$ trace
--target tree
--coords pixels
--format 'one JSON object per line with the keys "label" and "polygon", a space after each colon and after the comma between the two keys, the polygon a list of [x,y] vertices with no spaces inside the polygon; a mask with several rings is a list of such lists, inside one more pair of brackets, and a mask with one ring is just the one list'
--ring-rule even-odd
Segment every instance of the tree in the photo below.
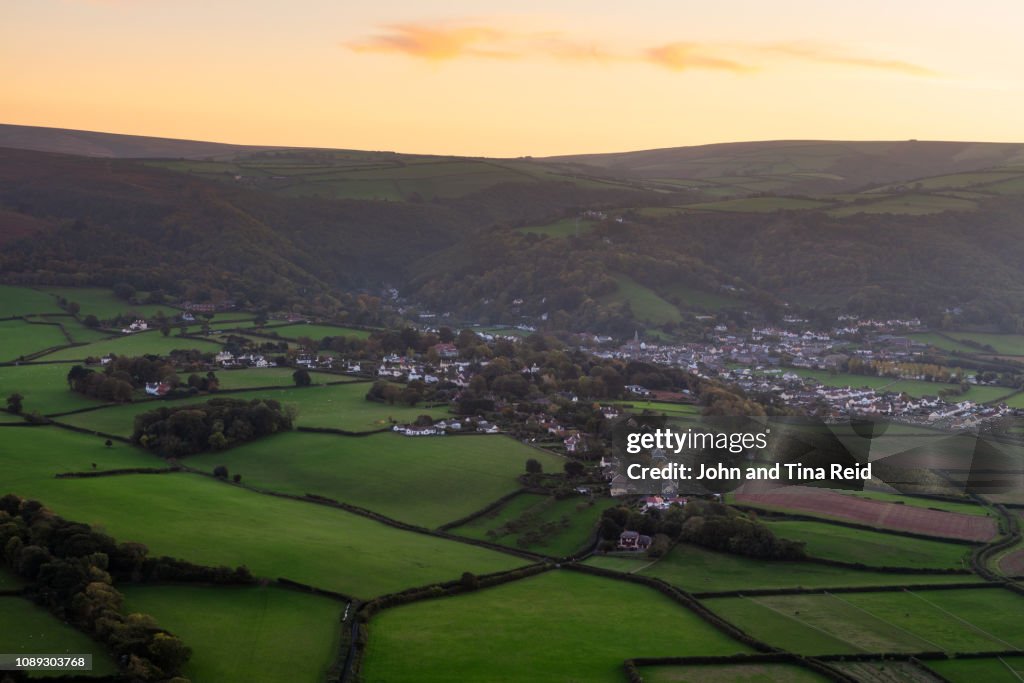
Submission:
{"label": "tree", "polygon": [[135,293],[135,289],[130,284],[122,282],[114,285],[113,292],[118,299],[129,300]]}
{"label": "tree", "polygon": [[296,386],[303,387],[308,387],[313,383],[309,372],[304,368],[299,368],[291,375]]}
{"label": "tree", "polygon": [[582,476],[585,471],[585,467],[583,463],[575,460],[568,460],[563,466],[565,473],[571,478],[576,478]]}
{"label": "tree", "polygon": [[92,314],[88,314],[83,318],[83,323],[86,327],[94,329],[100,327],[100,322],[96,316]]}
{"label": "tree", "polygon": [[526,472],[530,474],[538,474],[542,473],[542,465],[537,459],[531,458],[526,461]]}
{"label": "tree", "polygon": [[9,395],[6,400],[8,410],[16,414],[21,414],[23,407],[23,396],[19,393],[16,392]]}
{"label": "tree", "polygon": [[232,476],[232,480],[235,484],[240,483],[242,478],[240,474],[237,473]]}
{"label": "tree", "polygon": [[78,302],[73,301],[68,303],[67,308],[68,312],[73,316],[77,316],[80,311],[80,306]]}
{"label": "tree", "polygon": [[108,448],[112,447],[113,443],[111,439],[107,439],[105,442],[105,446]]}
{"label": "tree", "polygon": [[213,473],[215,477],[222,479],[227,479],[229,475],[228,468],[223,465],[219,465],[214,468]]}

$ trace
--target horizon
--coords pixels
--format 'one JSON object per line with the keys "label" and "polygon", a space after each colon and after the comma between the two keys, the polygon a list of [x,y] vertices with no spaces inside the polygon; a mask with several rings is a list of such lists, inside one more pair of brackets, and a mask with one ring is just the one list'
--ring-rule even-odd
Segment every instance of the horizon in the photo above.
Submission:
{"label": "horizon", "polygon": [[768,140],[957,140],[998,143],[1019,136],[1019,113],[1024,107],[1024,85],[1013,67],[1024,59],[1014,28],[1024,22],[1024,7],[1009,0],[987,0],[967,10],[951,2],[891,4],[875,0],[853,7],[823,7],[811,0],[793,0],[769,7],[751,0],[735,0],[713,7],[657,1],[639,8],[595,7],[578,1],[476,4],[461,0],[434,6],[390,0],[367,7],[340,7],[322,0],[309,0],[297,11],[268,3],[143,0],[44,0],[7,7],[0,33],[0,66],[8,86],[0,96],[0,109],[16,124],[239,144],[340,149],[392,149],[414,154],[504,157],[588,154]]}

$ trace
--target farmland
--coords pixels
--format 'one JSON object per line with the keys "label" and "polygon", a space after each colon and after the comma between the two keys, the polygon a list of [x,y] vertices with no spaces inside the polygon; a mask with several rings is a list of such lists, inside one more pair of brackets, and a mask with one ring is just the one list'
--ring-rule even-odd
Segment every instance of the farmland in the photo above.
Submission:
{"label": "farmland", "polygon": [[828,680],[814,671],[795,665],[783,664],[725,664],[703,665],[695,665],[639,667],[644,681],[651,683],[820,683]]}
{"label": "farmland", "polygon": [[[0,596],[0,622],[6,625],[0,631],[0,649],[5,653],[27,653],[65,655],[91,653],[93,657],[93,667],[91,675],[100,676],[113,675],[116,671],[116,666],[110,657],[90,638],[24,598]],[[8,627],[17,624],[16,628]]]}
{"label": "farmland", "polygon": [[644,557],[637,559],[614,556],[595,556],[586,563],[601,567],[659,578],[692,592],[715,592],[745,589],[816,588],[826,587],[871,586],[916,583],[951,583],[971,578],[957,575],[928,575],[914,576],[877,571],[853,570],[805,562],[766,561],[711,551],[694,545],[679,544],[664,557],[654,562]]}
{"label": "farmland", "polygon": [[7,285],[0,285],[0,318],[4,318],[37,314],[62,312],[53,296],[37,290]]}
{"label": "farmland", "polygon": [[1018,656],[1007,656],[987,658],[957,659],[942,661],[928,661],[928,666],[953,683],[974,683],[981,680],[987,683],[1018,683],[1024,676],[1024,657]]}
{"label": "farmland", "polygon": [[34,365],[0,366],[0,395],[6,396],[17,391],[24,396],[24,412],[37,410],[42,414],[49,414],[93,406],[101,405],[100,401],[86,397],[70,390],[66,378],[71,364],[32,364]]}
{"label": "farmland", "polygon": [[273,334],[288,339],[297,339],[301,337],[307,337],[318,341],[326,337],[344,337],[356,339],[367,339],[370,335],[370,331],[366,330],[336,326],[301,323],[274,327],[268,327],[264,329],[264,333]]}
{"label": "farmland", "polygon": [[[448,414],[447,408],[412,407],[367,401],[365,395],[370,386],[366,382],[336,385],[245,391],[225,395],[233,399],[246,400],[257,398],[273,399],[294,406],[298,409],[297,425],[302,426],[343,429],[356,432],[377,430],[389,427],[392,420],[399,422],[412,422],[420,415],[429,415],[440,419]],[[157,407],[183,405],[209,400],[212,396],[205,397],[116,406],[62,418],[66,423],[96,431],[126,436],[132,434],[134,415]]]}
{"label": "farmland", "polygon": [[[255,575],[292,579],[364,598],[430,582],[457,578],[465,570],[484,573],[509,569],[525,563],[522,559],[467,545],[400,530],[337,509],[258,494],[201,476],[188,474],[130,475],[69,480],[32,478],[9,487],[19,494],[38,499],[62,516],[96,525],[116,538],[144,542],[154,555],[164,554],[210,565],[247,565]],[[182,511],[182,501],[188,501],[187,513]]]}
{"label": "farmland", "polygon": [[[621,662],[628,657],[695,654],[720,655],[742,652],[744,648],[650,588],[564,571],[555,571],[475,593],[408,605],[384,611],[372,621],[364,671],[367,680],[408,681],[449,681],[454,670],[462,680],[517,681],[621,681]],[[649,629],[650,622],[660,624],[657,629]]]}
{"label": "farmland", "polygon": [[141,304],[134,304],[116,297],[112,291],[100,288],[74,288],[44,287],[40,290],[54,297],[63,297],[69,301],[78,303],[80,307],[80,316],[93,315],[102,320],[109,320],[125,314],[137,314],[141,316],[156,316],[159,312],[170,318],[178,313],[177,308],[167,305]]}
{"label": "farmland", "polygon": [[1024,629],[1007,603],[1024,607],[1024,598],[1000,589],[953,589],[943,590],[786,596],[710,599],[706,605],[771,644],[805,654],[876,651],[891,652],[942,651],[953,652],[1017,649],[1024,645]]}
{"label": "farmland", "polygon": [[605,296],[607,302],[628,303],[638,319],[646,321],[656,325],[682,321],[682,315],[676,307],[664,299],[651,289],[624,275],[615,277],[618,287],[614,293]]}
{"label": "farmland", "polygon": [[165,337],[157,331],[144,332],[97,341],[89,344],[64,349],[42,356],[40,360],[51,361],[70,361],[81,360],[91,357],[100,357],[110,354],[133,356],[149,354],[165,355],[174,350],[185,350],[196,349],[203,352],[215,353],[220,349],[220,345],[208,340],[171,336]]}
{"label": "farmland", "polygon": [[964,568],[969,546],[952,544],[845,527],[824,523],[797,521],[765,522],[769,529],[779,537],[805,542],[808,555],[827,559],[873,566],[929,568]]}
{"label": "farmland", "polygon": [[24,322],[20,320],[0,321],[0,336],[3,340],[3,344],[0,348],[0,361],[13,361],[37,351],[51,347],[62,346],[69,344],[66,336],[57,325]]}
{"label": "farmland", "polygon": [[[569,556],[580,550],[592,536],[602,511],[607,505],[602,500],[591,501],[583,497],[572,497],[560,500],[534,494],[521,494],[490,513],[452,530],[458,535],[492,541],[513,547],[518,547],[556,557]],[[551,526],[552,530],[547,532],[545,525]]]}
{"label": "farmland", "polygon": [[790,511],[870,525],[880,528],[912,532],[926,535],[976,541],[988,541],[996,535],[997,527],[994,519],[980,516],[941,511],[849,496],[834,491],[797,487],[787,487],[766,493],[734,493],[733,498],[737,503],[771,510]]}
{"label": "farmland", "polygon": [[525,461],[530,458],[539,459],[546,470],[560,470],[562,460],[556,456],[532,449],[504,436],[410,438],[388,433],[359,438],[349,438],[332,435],[293,432],[279,435],[221,453],[212,453],[190,458],[186,464],[209,472],[217,465],[226,465],[231,473],[240,473],[245,483],[256,487],[300,495],[313,493],[356,505],[413,524],[434,527],[467,515],[520,487],[515,477],[525,472]]}
{"label": "farmland", "polygon": [[[217,372],[217,378],[221,390],[249,389],[274,386],[289,387],[294,385],[293,375],[295,370],[291,368],[252,368],[240,370],[223,370]],[[323,384],[331,382],[340,382],[349,381],[353,378],[344,376],[313,371],[309,373],[313,384]]]}
{"label": "farmland", "polygon": [[340,632],[339,616],[344,608],[343,604],[326,598],[270,587],[220,588],[180,585],[176,586],[132,586],[125,589],[127,611],[154,615],[159,624],[192,645],[194,653],[183,673],[196,681],[254,680],[285,683],[301,680],[309,681],[322,680],[335,655]]}

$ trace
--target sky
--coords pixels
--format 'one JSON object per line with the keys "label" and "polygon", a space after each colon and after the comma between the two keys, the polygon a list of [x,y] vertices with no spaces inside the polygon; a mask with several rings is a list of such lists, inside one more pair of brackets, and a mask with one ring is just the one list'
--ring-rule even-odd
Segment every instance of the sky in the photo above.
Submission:
{"label": "sky", "polygon": [[0,122],[239,143],[495,156],[547,155],[619,151],[746,140],[792,139],[1024,141],[1024,4],[1018,0],[863,0],[852,4],[819,0],[647,0],[631,3],[596,0],[474,0],[0,0]]}

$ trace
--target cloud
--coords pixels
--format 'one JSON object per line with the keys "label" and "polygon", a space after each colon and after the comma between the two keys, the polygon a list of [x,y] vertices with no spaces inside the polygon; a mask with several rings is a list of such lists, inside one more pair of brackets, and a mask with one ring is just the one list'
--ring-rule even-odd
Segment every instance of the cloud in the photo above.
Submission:
{"label": "cloud", "polygon": [[916,76],[933,76],[937,75],[935,71],[923,66],[902,60],[886,59],[854,55],[826,47],[805,43],[781,43],[762,47],[762,50],[768,53],[814,62],[893,71]]}
{"label": "cloud", "polygon": [[456,27],[446,27],[411,24],[396,24],[385,27],[386,31],[362,41],[350,43],[349,47],[358,52],[397,53],[412,57],[438,61],[467,56],[498,58],[512,58],[520,55],[515,52],[496,47],[506,41],[507,35],[496,29],[478,26]]}
{"label": "cloud", "polygon": [[719,45],[682,41],[648,47],[622,50],[596,41],[583,41],[557,31],[529,32],[480,24],[451,25],[419,23],[401,23],[383,26],[379,33],[345,45],[356,52],[391,54],[432,61],[441,61],[465,58],[516,59],[539,58],[566,61],[608,63],[644,63],[678,72],[700,69],[744,73],[761,70],[763,64],[779,57],[808,62],[891,71],[914,76],[935,76],[935,72],[923,66],[901,60],[880,58],[847,52],[840,47],[827,47],[811,43],[791,42],[764,45],[752,44]]}
{"label": "cloud", "polygon": [[678,42],[651,48],[645,51],[644,56],[645,61],[676,71],[684,71],[692,69],[708,69],[723,70],[735,72],[750,72],[756,68],[731,59],[705,54],[706,47],[694,43]]}

